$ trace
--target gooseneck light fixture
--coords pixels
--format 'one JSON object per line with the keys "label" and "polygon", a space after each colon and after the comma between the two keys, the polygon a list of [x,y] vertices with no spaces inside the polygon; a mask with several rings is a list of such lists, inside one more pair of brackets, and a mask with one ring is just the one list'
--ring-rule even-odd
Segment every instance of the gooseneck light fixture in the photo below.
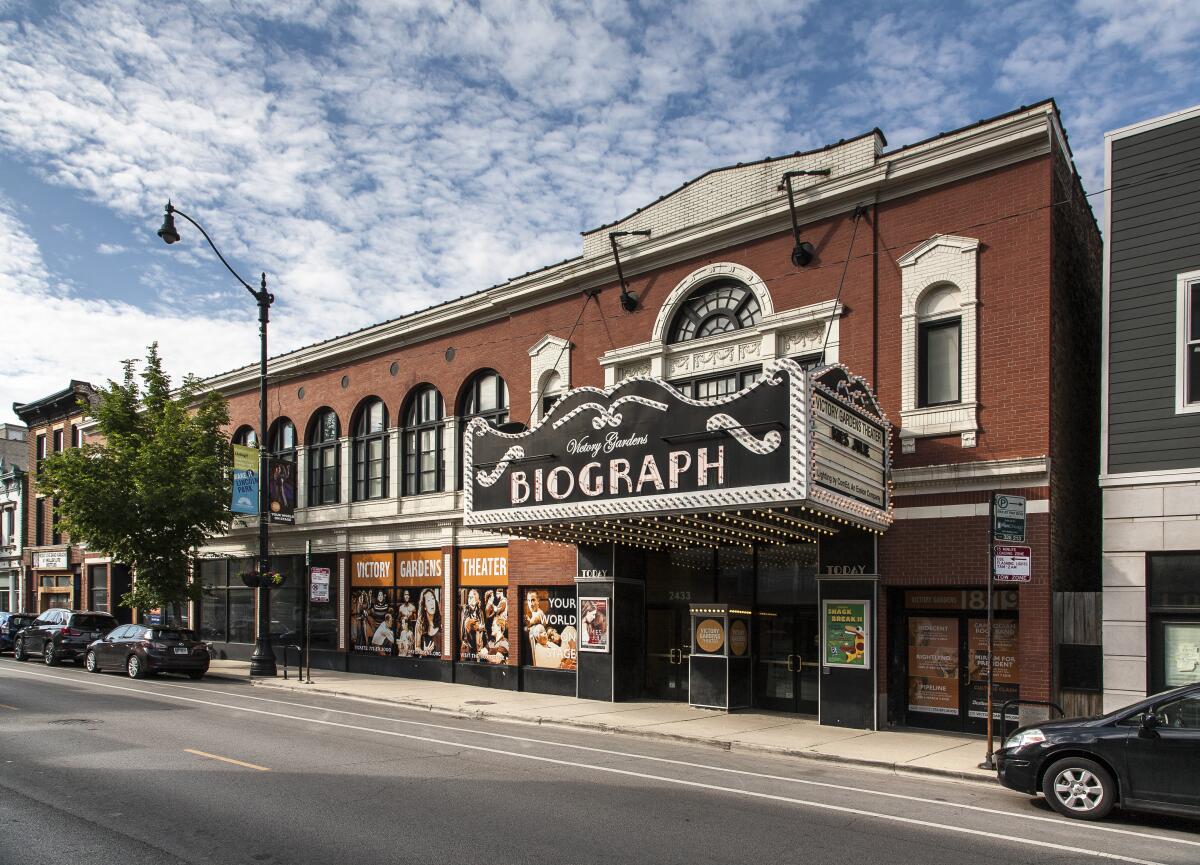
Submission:
{"label": "gooseneck light fixture", "polygon": [[[268,501],[267,480],[268,476],[267,433],[267,358],[269,309],[275,298],[268,290],[265,272],[261,274],[260,288],[256,289],[248,283],[233,269],[201,225],[185,213],[176,209],[168,200],[163,225],[156,234],[169,246],[181,240],[173,219],[176,214],[185,219],[198,229],[224,266],[255,299],[258,303],[260,330],[259,415],[258,441],[260,454],[259,479],[258,574],[263,575],[270,573],[268,531]],[[258,601],[257,632],[250,668],[250,676],[275,676],[277,671],[276,662],[270,640],[270,587],[260,584]]]}
{"label": "gooseneck light fixture", "polygon": [[795,246],[790,258],[795,267],[806,267],[813,259],[815,255],[815,247],[809,242],[801,241],[792,182],[793,178],[803,176],[830,176],[830,169],[812,169],[810,170],[794,170],[786,172],[782,175],[781,182],[779,189],[786,189]]}
{"label": "gooseneck light fixture", "polygon": [[620,231],[609,232],[609,236],[621,289],[620,302],[623,309],[628,312],[633,312],[637,309],[638,303],[637,295],[629,290],[624,277],[619,255],[619,249],[616,238],[628,236],[649,237],[652,231],[648,230]]}

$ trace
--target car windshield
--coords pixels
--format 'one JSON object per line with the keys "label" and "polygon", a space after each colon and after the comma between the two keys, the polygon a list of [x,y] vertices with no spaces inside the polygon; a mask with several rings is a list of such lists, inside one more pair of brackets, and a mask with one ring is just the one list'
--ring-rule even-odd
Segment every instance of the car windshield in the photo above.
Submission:
{"label": "car windshield", "polygon": [[89,614],[81,614],[75,616],[72,623],[72,627],[83,630],[95,631],[104,630],[108,630],[117,626],[116,620],[109,616]]}
{"label": "car windshield", "polygon": [[176,629],[155,629],[154,634],[155,639],[171,641],[196,641],[195,633],[190,630]]}

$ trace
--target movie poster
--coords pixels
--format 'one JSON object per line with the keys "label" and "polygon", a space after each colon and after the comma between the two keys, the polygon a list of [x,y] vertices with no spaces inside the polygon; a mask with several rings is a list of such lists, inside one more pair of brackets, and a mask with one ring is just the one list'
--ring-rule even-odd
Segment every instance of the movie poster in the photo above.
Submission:
{"label": "movie poster", "polygon": [[523,626],[528,644],[528,651],[522,660],[524,666],[573,671],[577,668],[578,637],[576,607],[576,590],[574,586],[553,586],[542,588],[524,588]]}
{"label": "movie poster", "polygon": [[957,618],[909,616],[908,621],[908,712],[957,716],[960,711],[959,668],[959,623]]}
{"label": "movie poster", "polygon": [[610,644],[610,623],[609,599],[601,597],[579,597],[579,617],[581,632],[580,651],[608,653]]}
{"label": "movie poster", "polygon": [[459,661],[495,664],[506,664],[510,654],[507,634],[508,626],[508,612],[507,587],[490,587],[471,586],[459,588]]}

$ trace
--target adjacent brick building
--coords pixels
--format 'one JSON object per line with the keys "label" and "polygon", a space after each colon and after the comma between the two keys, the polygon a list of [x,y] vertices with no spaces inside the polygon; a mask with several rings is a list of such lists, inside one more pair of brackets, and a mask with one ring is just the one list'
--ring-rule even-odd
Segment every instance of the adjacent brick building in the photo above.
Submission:
{"label": "adjacent brick building", "polygon": [[[845,533],[843,547],[792,551],[783,563],[682,550],[644,568],[643,659],[627,692],[663,698],[687,696],[679,671],[693,647],[685,621],[688,603],[720,602],[734,584],[755,610],[752,650],[756,705],[814,712],[821,670],[814,584],[848,567],[873,579],[875,722],[980,729],[980,616],[986,605],[989,491],[1027,495],[1033,581],[998,595],[999,691],[1031,700],[1064,699],[1086,708],[1092,698],[1056,678],[1055,598],[1099,589],[1096,418],[1098,414],[1099,234],[1074,170],[1056,107],[1049,101],[891,151],[879,130],[822,149],[714,170],[615,222],[584,233],[582,255],[467,296],[272,359],[268,447],[296,469],[294,525],[271,526],[276,566],[297,578],[274,594],[272,630],[288,643],[300,636],[304,545],[332,576],[331,602],[312,606],[317,663],[348,669],[574,693],[573,662],[545,672],[562,652],[539,650],[528,606],[548,612],[575,603],[576,549],[485,533],[462,525],[461,435],[467,419],[533,425],[570,388],[612,386],[633,375],[664,379],[697,400],[747,387],[777,357],[812,366],[838,362],[869,382],[893,427],[891,525],[875,545]],[[255,531],[247,524],[202,551],[198,574],[211,591],[194,616],[202,632],[230,656],[249,656],[255,601],[236,576],[255,551]],[[249,366],[207,380],[229,397],[234,441],[257,440],[257,368]],[[800,240],[811,245],[811,261],[796,263],[784,172],[792,172]],[[473,644],[462,633],[484,619],[497,632]],[[943,661],[936,670],[908,650],[930,645]],[[629,295],[616,278],[613,243],[617,244]]]}

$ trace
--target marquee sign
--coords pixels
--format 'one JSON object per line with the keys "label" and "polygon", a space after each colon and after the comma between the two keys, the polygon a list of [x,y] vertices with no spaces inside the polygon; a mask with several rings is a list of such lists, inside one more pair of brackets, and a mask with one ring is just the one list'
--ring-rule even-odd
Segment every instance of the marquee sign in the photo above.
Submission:
{"label": "marquee sign", "polygon": [[865,384],[838,364],[809,372],[787,359],[769,363],[759,381],[735,394],[701,401],[687,397],[662,380],[635,376],[607,389],[583,387],[567,393],[538,425],[521,433],[502,433],[478,417],[468,424],[465,437],[465,524],[502,527],[669,513],[702,513],[746,507],[805,503],[872,528],[885,528],[891,521],[887,491],[890,428]]}

